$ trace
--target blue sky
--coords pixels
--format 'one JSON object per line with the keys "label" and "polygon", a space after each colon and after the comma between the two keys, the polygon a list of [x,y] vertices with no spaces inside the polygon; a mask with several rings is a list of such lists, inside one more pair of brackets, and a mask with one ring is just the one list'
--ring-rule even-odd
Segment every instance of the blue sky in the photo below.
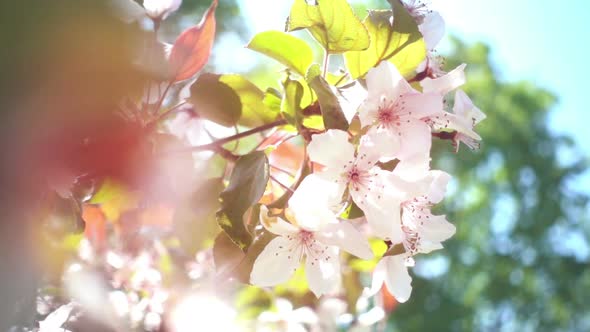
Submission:
{"label": "blue sky", "polygon": [[[438,10],[445,19],[448,33],[455,35],[469,42],[482,41],[492,46],[492,59],[502,79],[507,81],[528,80],[555,93],[559,99],[558,103],[551,113],[549,126],[552,130],[573,135],[585,155],[590,157],[590,131],[586,127],[590,118],[586,100],[588,94],[586,78],[590,76],[590,71],[585,57],[589,54],[590,31],[588,14],[590,10],[590,0],[431,0],[433,9]],[[241,0],[241,10],[249,21],[253,33],[273,29],[282,30],[291,2],[286,0]],[[235,66],[243,68],[252,64],[257,57],[245,49],[231,55]],[[240,43],[236,36],[233,40],[225,40],[231,44]]]}

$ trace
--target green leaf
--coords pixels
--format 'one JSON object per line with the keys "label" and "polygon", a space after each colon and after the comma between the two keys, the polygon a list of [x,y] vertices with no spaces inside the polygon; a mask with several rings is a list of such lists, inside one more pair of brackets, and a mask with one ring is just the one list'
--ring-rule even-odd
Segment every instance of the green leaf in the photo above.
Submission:
{"label": "green leaf", "polygon": [[302,119],[301,106],[301,101],[303,97],[304,91],[302,84],[298,81],[287,78],[283,83],[285,93],[284,93],[281,105],[281,112],[286,120],[292,125],[298,128],[301,124]]}
{"label": "green leaf", "polygon": [[265,31],[257,34],[246,47],[268,56],[276,60],[300,74],[304,76],[308,67],[313,63],[313,52],[306,42],[298,38],[283,32],[277,31]]}
{"label": "green leaf", "polygon": [[364,76],[370,69],[376,66],[383,60],[388,60],[396,65],[401,74],[405,76],[412,74],[416,68],[424,59],[426,55],[426,47],[424,41],[416,23],[399,0],[390,0],[393,10],[380,10],[370,11],[364,22],[371,38],[371,44],[369,48],[363,51],[352,51],[344,54],[347,67],[353,79]]}
{"label": "green leaf", "polygon": [[189,101],[193,104],[198,106],[198,114],[207,119],[222,125],[229,127],[236,125],[242,114],[242,104],[239,95],[227,84],[219,80],[221,75],[211,74],[208,73],[200,75],[196,82],[190,88],[191,95]]}
{"label": "green leaf", "polygon": [[306,76],[306,79],[309,85],[317,95],[323,119],[324,125],[326,129],[334,129],[347,130],[349,125],[345,117],[337,97],[332,90],[330,86],[320,74],[319,66],[315,64],[310,67]]}
{"label": "green leaf", "polygon": [[231,87],[238,96],[241,104],[241,116],[238,122],[241,125],[250,127],[254,127],[266,124],[276,120],[279,112],[275,112],[264,103],[265,93],[254,84],[240,75],[234,74],[226,74],[220,76],[219,81]]}
{"label": "green leaf", "polygon": [[273,88],[267,88],[264,95],[263,102],[271,111],[278,113],[282,112],[281,111],[282,96],[280,92],[277,90]]}
{"label": "green leaf", "polygon": [[287,30],[292,31],[307,28],[313,36],[324,48],[329,54],[342,53],[348,51],[360,51],[368,48],[370,44],[369,35],[366,28],[355,14],[346,0],[316,0],[317,4],[311,5],[307,4],[306,0],[295,0],[291,10],[287,25]]}
{"label": "green leaf", "polygon": [[252,153],[242,156],[237,160],[231,175],[229,183],[226,189],[220,194],[221,208],[216,215],[217,221],[220,226],[227,234],[231,239],[235,243],[243,250],[250,245],[252,238],[243,221],[243,216],[246,211],[260,199],[264,192],[269,178],[269,171],[268,160],[263,151],[257,151]]}

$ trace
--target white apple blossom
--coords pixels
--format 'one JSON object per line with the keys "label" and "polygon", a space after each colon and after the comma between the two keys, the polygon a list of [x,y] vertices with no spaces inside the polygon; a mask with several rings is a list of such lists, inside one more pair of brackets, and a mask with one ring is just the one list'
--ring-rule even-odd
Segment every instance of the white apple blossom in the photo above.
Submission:
{"label": "white apple blossom", "polygon": [[435,49],[442,39],[445,33],[445,22],[441,15],[436,11],[431,10],[428,2],[417,0],[402,0],[403,4],[418,25],[418,28],[424,39],[427,51],[426,58],[418,67],[416,70],[419,73],[427,72],[428,77],[436,77],[441,76],[445,73],[442,70],[442,57],[436,55]]}
{"label": "white apple blossom", "polygon": [[464,70],[466,64],[462,64],[450,72],[445,75],[435,79],[427,78],[421,82],[424,91],[446,94],[456,89],[453,109],[453,113],[443,111],[428,117],[426,121],[434,131],[439,131],[447,129],[456,131],[452,138],[456,151],[458,151],[460,142],[462,142],[472,149],[476,149],[480,146],[478,142],[481,138],[473,129],[477,123],[485,119],[485,114],[475,106],[471,100],[462,90],[458,90],[466,81]]}
{"label": "white apple blossom", "polygon": [[445,34],[445,22],[441,15],[436,11],[430,10],[429,1],[417,0],[403,0],[402,3],[414,20],[418,25],[419,30],[423,36],[428,50],[433,50]]}
{"label": "white apple blossom", "polygon": [[279,217],[268,217],[268,211],[264,206],[261,210],[261,222],[268,231],[279,236],[272,240],[259,255],[254,263],[250,278],[252,284],[263,287],[278,285],[287,281],[299,266],[301,262],[305,259],[305,270],[310,290],[318,297],[333,290],[339,283],[340,272],[339,249],[344,250],[363,259],[369,259],[373,256],[366,240],[350,223],[338,220],[336,215],[327,208],[328,204],[322,186],[313,181],[313,176],[309,176],[311,181],[304,181],[296,191],[289,202],[289,206],[292,211],[292,224]]}
{"label": "white apple blossom", "polygon": [[403,192],[407,195],[399,205],[393,204],[388,205],[391,215],[402,214],[397,224],[397,218],[393,218],[393,228],[392,243],[402,245],[405,252],[383,257],[374,269],[372,289],[374,293],[378,291],[384,283],[392,295],[400,302],[408,301],[412,290],[410,277],[406,267],[414,265],[413,256],[420,253],[427,253],[442,248],[441,242],[451,237],[455,232],[455,226],[448,222],[444,215],[433,215],[430,210],[432,206],[440,202],[444,198],[445,189],[450,177],[447,173],[440,171],[431,171],[422,179],[418,181],[406,181],[396,175],[394,170],[389,180],[400,188],[399,192]]}
{"label": "white apple blossom", "polygon": [[146,11],[148,16],[154,19],[162,20],[167,18],[167,16],[176,11],[180,6],[183,0],[144,0],[143,5]]}
{"label": "white apple blossom", "polygon": [[368,96],[359,109],[359,115],[362,127],[371,126],[367,134],[372,137],[380,137],[380,142],[387,141],[389,144],[377,144],[375,153],[378,153],[382,161],[397,158],[401,160],[417,155],[428,155],[431,147],[431,133],[430,128],[423,119],[443,111],[443,99],[441,93],[428,91],[421,93],[417,91],[406,81],[393,64],[385,61],[368,72],[366,76]]}
{"label": "white apple blossom", "polygon": [[[325,133],[314,135],[308,147],[308,153],[311,160],[325,166],[324,170],[317,175],[317,183],[321,179],[331,184],[331,190],[328,194],[332,206],[340,202],[347,188],[350,196],[360,209],[364,211],[368,222],[374,234],[382,238],[391,233],[390,229],[391,217],[384,213],[380,213],[388,197],[383,197],[395,188],[387,188],[385,178],[388,172],[375,165],[381,156],[374,141],[380,137],[362,136],[357,152],[354,145],[348,141],[348,133],[338,130],[329,130]],[[317,184],[326,188],[330,186],[325,184]]]}

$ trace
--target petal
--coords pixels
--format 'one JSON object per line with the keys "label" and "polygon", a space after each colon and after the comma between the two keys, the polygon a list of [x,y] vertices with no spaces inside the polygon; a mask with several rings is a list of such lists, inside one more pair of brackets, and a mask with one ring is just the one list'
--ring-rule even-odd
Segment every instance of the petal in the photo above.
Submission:
{"label": "petal", "polygon": [[467,120],[473,126],[486,118],[486,116],[480,109],[475,106],[471,100],[463,90],[457,90],[455,94],[455,99],[453,108],[453,112],[458,116]]}
{"label": "petal", "polygon": [[418,155],[429,155],[432,142],[430,127],[424,122],[410,118],[405,118],[400,127],[401,139],[401,145],[398,157],[401,160],[408,159]]}
{"label": "petal", "polygon": [[404,78],[393,64],[387,61],[382,61],[379,65],[374,68],[370,69],[366,75],[366,79],[368,94],[368,98],[379,101],[384,96],[391,100],[396,100],[401,95],[416,92]]}
{"label": "petal", "polygon": [[448,173],[442,171],[434,170],[429,173],[429,179],[431,179],[429,191],[427,195],[429,201],[435,204],[440,202],[444,197],[446,190],[447,185],[451,177]]}
{"label": "petal", "polygon": [[401,210],[401,203],[389,197],[385,197],[383,201],[379,202],[381,204],[368,204],[362,208],[372,233],[378,238],[389,240],[394,243],[400,243],[403,239],[403,233],[401,229],[401,221],[400,216]]}
{"label": "petal", "polygon": [[410,113],[409,117],[410,116],[417,119],[421,119],[440,112],[443,111],[443,95],[436,93],[425,93],[423,94],[417,93],[415,94],[407,94],[401,97],[404,104],[404,108],[406,112]]}
{"label": "petal", "polygon": [[363,135],[360,140],[357,159],[356,160],[356,166],[363,170],[370,170],[378,161],[383,159],[382,150],[388,151],[391,156],[399,149],[399,141],[398,137],[390,137],[389,131],[374,127],[369,130],[370,134]]}
{"label": "petal", "polygon": [[310,290],[318,297],[324,294],[331,292],[337,288],[340,280],[340,271],[339,252],[337,247],[329,246],[323,254],[313,257],[308,256],[306,259],[306,276]]}
{"label": "petal", "polygon": [[409,274],[405,262],[405,254],[401,254],[397,255],[383,257],[380,263],[383,262],[386,272],[385,283],[388,290],[394,296],[398,302],[403,303],[409,299],[412,289],[411,283],[412,279]]}
{"label": "petal", "polygon": [[[406,181],[416,181],[423,178],[429,174],[430,166],[430,156],[426,154],[417,154],[410,157],[400,161],[396,166],[393,172],[398,177]],[[424,191],[420,194],[423,194],[427,191]]]}
{"label": "petal", "polygon": [[453,90],[464,84],[466,81],[464,72],[465,64],[462,64],[450,72],[443,76],[435,79],[427,78],[421,81],[421,85],[424,93],[434,92],[435,93],[439,93],[444,95]]}
{"label": "petal", "polygon": [[350,124],[353,118],[356,114],[359,107],[362,103],[367,97],[367,90],[364,89],[361,84],[355,81],[351,84],[340,88],[333,88],[340,104],[343,112],[349,124]]}
{"label": "petal", "polygon": [[420,252],[425,253],[442,248],[440,243],[452,237],[456,232],[456,227],[447,221],[445,215],[439,216],[432,216],[428,221],[424,223],[420,229],[421,239],[421,248]]}
{"label": "petal", "polygon": [[379,155],[379,161],[386,162],[396,158],[399,154],[400,146],[401,146],[400,137],[398,133],[385,128],[376,127],[372,127],[363,138],[367,147],[373,150],[373,154]]}
{"label": "petal", "polygon": [[371,289],[370,289],[369,293],[371,296],[377,294],[375,293],[379,292],[383,285],[387,276],[386,273],[387,273],[386,266],[386,261],[382,258],[377,264],[374,269],[372,277]]}
{"label": "petal", "polygon": [[431,182],[429,178],[423,177],[419,180],[409,180],[402,177],[398,176],[397,171],[397,165],[396,169],[385,177],[385,185],[386,191],[385,193],[386,197],[395,197],[399,203],[411,200],[416,197],[425,195],[429,190]]}
{"label": "petal", "polygon": [[310,174],[302,182],[289,200],[288,205],[295,217],[297,225],[308,230],[316,230],[325,224],[332,222],[336,219],[335,210],[339,210],[339,207],[345,187],[342,182],[329,181],[322,177],[316,174]]}
{"label": "petal", "polygon": [[369,100],[367,99],[360,105],[359,110],[359,119],[361,124],[361,128],[364,128],[374,123],[376,119],[381,103],[379,100]]}
{"label": "petal", "polygon": [[297,227],[285,221],[281,218],[275,217],[268,217],[268,208],[262,204],[260,211],[260,220],[262,225],[269,231],[274,234],[285,236],[293,234],[298,232],[299,230]]}
{"label": "petal", "polygon": [[348,140],[349,137],[347,132],[339,130],[335,130],[331,129],[325,133],[312,136],[312,139],[307,148],[311,161],[324,165],[334,171],[340,171],[343,165],[344,165],[349,161],[354,159],[354,154],[355,150],[353,145]]}
{"label": "petal", "polygon": [[345,251],[363,259],[373,259],[373,254],[367,241],[365,238],[360,232],[355,229],[353,225],[345,221],[326,225],[316,236],[319,241],[331,246],[336,246]]}
{"label": "petal", "polygon": [[283,283],[289,280],[292,275],[299,265],[301,256],[301,246],[297,246],[296,240],[290,240],[284,236],[279,236],[269,242],[262,252],[258,256],[255,261],[250,276],[250,282],[254,285],[262,287],[272,286]]}
{"label": "petal", "polygon": [[441,130],[451,129],[463,134],[478,140],[482,139],[478,134],[473,131],[474,121],[471,119],[464,118],[452,113],[444,112],[444,111],[430,116],[428,120],[434,130],[440,131]]}
{"label": "petal", "polygon": [[433,50],[438,44],[445,34],[445,23],[441,15],[437,12],[431,12],[426,15],[422,24],[418,27],[423,36],[428,50]]}

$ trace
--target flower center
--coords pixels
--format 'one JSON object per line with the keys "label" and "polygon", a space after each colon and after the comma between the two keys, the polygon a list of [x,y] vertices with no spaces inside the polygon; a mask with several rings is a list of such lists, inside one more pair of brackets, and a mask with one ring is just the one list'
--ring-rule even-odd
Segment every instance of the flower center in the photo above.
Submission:
{"label": "flower center", "polygon": [[378,113],[378,120],[381,124],[388,125],[399,119],[399,117],[395,115],[392,109],[388,108],[384,109],[380,109]]}
{"label": "flower center", "polygon": [[310,245],[314,242],[314,236],[312,232],[305,230],[300,230],[299,235],[300,242],[306,247]]}
{"label": "flower center", "polygon": [[[381,101],[381,104],[376,115],[376,121],[378,125],[383,128],[393,129],[393,127],[400,127],[402,123],[406,121],[406,117],[412,113],[405,110],[405,101],[398,99],[397,101],[393,101],[388,99],[384,96]],[[399,98],[403,97],[400,94]]]}
{"label": "flower center", "polygon": [[353,166],[346,174],[346,178],[349,185],[353,190],[358,191],[360,187],[367,186],[370,181],[370,176],[369,172],[357,168],[357,166]]}

